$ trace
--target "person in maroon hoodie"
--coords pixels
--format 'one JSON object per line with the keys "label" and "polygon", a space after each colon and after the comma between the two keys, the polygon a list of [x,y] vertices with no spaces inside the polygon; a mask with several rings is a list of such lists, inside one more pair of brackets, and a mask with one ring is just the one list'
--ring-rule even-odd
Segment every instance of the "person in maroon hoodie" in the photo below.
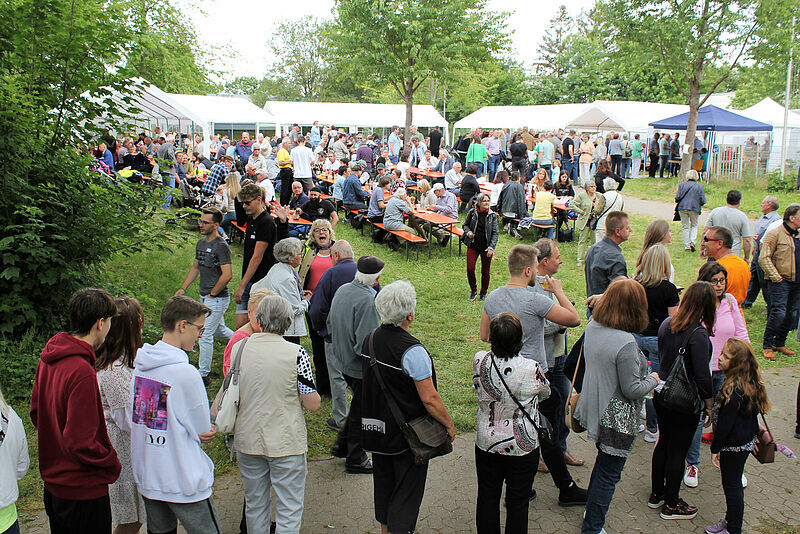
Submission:
{"label": "person in maroon hoodie", "polygon": [[52,534],[110,534],[112,525],[108,486],[118,478],[121,466],[107,433],[95,369],[95,352],[102,344],[110,328],[112,317],[117,313],[113,298],[104,290],[84,288],[73,294],[69,302],[70,333],[60,332],[47,341],[37,368],[31,399],[30,417],[38,432],[39,467],[44,484],[44,503]]}

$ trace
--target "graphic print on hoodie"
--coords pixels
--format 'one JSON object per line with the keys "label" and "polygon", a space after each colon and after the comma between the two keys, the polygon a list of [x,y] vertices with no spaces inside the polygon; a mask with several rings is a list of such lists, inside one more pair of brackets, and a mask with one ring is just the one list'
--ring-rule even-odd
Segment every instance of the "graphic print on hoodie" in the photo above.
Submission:
{"label": "graphic print on hoodie", "polygon": [[188,355],[179,348],[159,340],[155,345],[145,344],[137,353],[131,391],[133,402],[131,440],[131,454],[134,478],[141,494],[149,499],[177,503],[191,503],[207,499],[212,493],[214,464],[202,449],[199,435],[208,432],[211,427],[207,392],[197,369],[189,363]]}

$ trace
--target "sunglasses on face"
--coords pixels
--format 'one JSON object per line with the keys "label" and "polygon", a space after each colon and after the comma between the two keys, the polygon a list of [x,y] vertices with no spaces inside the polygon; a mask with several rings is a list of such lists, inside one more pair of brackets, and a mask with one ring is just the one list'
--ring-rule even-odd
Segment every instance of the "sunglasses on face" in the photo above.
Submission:
{"label": "sunglasses on face", "polygon": [[707,236],[704,236],[703,239],[704,242],[711,242],[715,241],[720,242],[723,240],[721,239],[715,238],[711,238]]}

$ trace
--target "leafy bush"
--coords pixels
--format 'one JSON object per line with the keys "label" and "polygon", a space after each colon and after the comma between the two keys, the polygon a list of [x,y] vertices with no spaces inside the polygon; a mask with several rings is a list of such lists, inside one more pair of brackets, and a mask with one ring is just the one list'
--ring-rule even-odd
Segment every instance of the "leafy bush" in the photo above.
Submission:
{"label": "leafy bush", "polygon": [[787,193],[797,191],[797,186],[796,177],[790,174],[786,174],[782,176],[780,171],[776,170],[775,172],[769,173],[767,177],[768,183],[767,188],[769,192],[778,193]]}

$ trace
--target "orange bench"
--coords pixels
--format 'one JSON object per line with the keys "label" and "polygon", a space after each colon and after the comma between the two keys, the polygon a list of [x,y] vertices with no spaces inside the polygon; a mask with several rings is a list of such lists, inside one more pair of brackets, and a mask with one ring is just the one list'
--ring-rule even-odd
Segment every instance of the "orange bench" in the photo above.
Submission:
{"label": "orange bench", "polygon": [[247,223],[240,225],[235,221],[231,221],[232,226],[231,231],[231,243],[238,237],[241,243],[243,243],[246,232]]}
{"label": "orange bench", "polygon": [[[387,232],[405,241],[406,249],[406,259],[408,262],[409,256],[409,243],[414,244],[416,249],[417,261],[419,260],[419,249],[418,245],[423,244],[429,244],[428,240],[404,230],[387,230],[382,223],[369,222],[376,228],[377,228]],[[367,218],[364,222],[368,222]]]}

